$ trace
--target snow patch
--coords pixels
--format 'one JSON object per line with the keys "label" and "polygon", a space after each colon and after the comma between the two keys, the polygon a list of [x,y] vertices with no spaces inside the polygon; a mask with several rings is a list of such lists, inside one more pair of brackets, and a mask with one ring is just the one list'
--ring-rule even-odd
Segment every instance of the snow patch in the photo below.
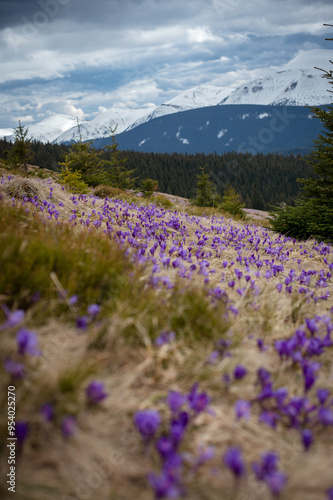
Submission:
{"label": "snow patch", "polygon": [[147,139],[143,139],[139,144],[139,146],[141,146],[148,140],[150,139],[148,137]]}
{"label": "snow patch", "polygon": [[263,113],[259,114],[257,118],[261,119],[271,116],[269,113]]}
{"label": "snow patch", "polygon": [[217,137],[220,139],[221,138],[227,133],[228,129],[222,129],[218,132]]}

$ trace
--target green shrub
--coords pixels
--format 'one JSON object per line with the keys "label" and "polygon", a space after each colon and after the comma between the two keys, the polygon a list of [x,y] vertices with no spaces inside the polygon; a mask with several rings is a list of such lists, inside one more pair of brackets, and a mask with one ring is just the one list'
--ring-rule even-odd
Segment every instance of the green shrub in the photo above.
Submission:
{"label": "green shrub", "polygon": [[142,193],[144,198],[148,198],[152,196],[153,192],[157,191],[158,187],[158,183],[157,181],[153,179],[147,178],[142,181],[140,185],[140,189]]}
{"label": "green shrub", "polygon": [[159,195],[158,195],[154,197],[154,204],[155,204],[162,207],[166,209],[172,209],[173,207],[173,203],[167,198],[163,196]]}
{"label": "green shrub", "polygon": [[121,195],[125,193],[120,189],[116,187],[101,184],[94,188],[93,193],[94,195],[99,197],[102,198],[107,198],[105,197],[112,198],[118,197]]}

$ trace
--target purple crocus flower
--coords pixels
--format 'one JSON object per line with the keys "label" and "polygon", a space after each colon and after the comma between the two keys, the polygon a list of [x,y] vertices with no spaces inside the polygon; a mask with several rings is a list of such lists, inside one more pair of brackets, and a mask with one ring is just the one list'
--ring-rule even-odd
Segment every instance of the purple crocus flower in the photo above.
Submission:
{"label": "purple crocus flower", "polygon": [[7,358],[4,362],[4,367],[8,374],[9,374],[14,378],[19,379],[24,377],[25,375],[25,368],[23,364],[16,362],[11,359]]}
{"label": "purple crocus flower", "polygon": [[188,397],[189,404],[191,408],[192,409],[197,413],[199,413],[205,410],[209,404],[210,403],[210,399],[208,395],[204,392],[200,393],[197,391],[199,383],[195,383],[192,387]]}
{"label": "purple crocus flower", "polygon": [[89,319],[87,316],[81,316],[83,317],[78,317],[77,316],[76,323],[77,328],[81,330],[85,330],[87,328]]}
{"label": "purple crocus flower", "polygon": [[163,436],[158,439],[158,440],[156,444],[156,448],[162,458],[166,458],[169,455],[175,452],[175,444],[173,440],[168,436]]}
{"label": "purple crocus flower", "polygon": [[268,348],[268,347],[264,345],[264,340],[259,338],[258,340],[257,338],[257,345],[260,351],[262,352],[267,350]]}
{"label": "purple crocus flower", "polygon": [[104,383],[103,383],[99,381],[92,381],[87,387],[85,392],[87,397],[88,403],[92,405],[97,404],[107,397],[107,393],[105,392],[105,388]]}
{"label": "purple crocus flower", "polygon": [[277,470],[278,459],[278,455],[273,452],[266,452],[261,455],[261,463],[254,462],[252,465],[252,469],[258,480],[264,480],[267,476],[271,474]]}
{"label": "purple crocus flower", "polygon": [[237,365],[234,370],[234,378],[237,380],[241,380],[247,373],[247,369],[242,365]]}
{"label": "purple crocus flower", "polygon": [[74,295],[70,297],[68,301],[70,305],[75,305],[78,301],[78,296],[76,295]]}
{"label": "purple crocus flower", "polygon": [[102,308],[98,305],[96,304],[92,304],[88,306],[87,311],[90,316],[94,319],[96,318],[99,313],[101,309]]}
{"label": "purple crocus flower", "polygon": [[161,418],[159,413],[157,410],[149,409],[147,410],[140,410],[135,413],[134,418],[134,422],[135,426],[140,433],[143,439],[147,439],[152,438],[155,434],[161,422]]}
{"label": "purple crocus flower", "polygon": [[166,402],[172,412],[174,413],[178,412],[178,411],[182,405],[186,403],[187,399],[184,395],[177,391],[169,391],[166,400]]}
{"label": "purple crocus flower", "polygon": [[304,389],[306,393],[311,387],[312,387],[315,382],[316,378],[315,371],[319,367],[317,363],[312,363],[304,361],[302,366],[304,381]]}
{"label": "purple crocus flower", "polygon": [[247,401],[242,400],[238,400],[235,405],[235,410],[236,418],[237,420],[242,418],[249,419],[250,417],[251,404]]}
{"label": "purple crocus flower", "polygon": [[32,356],[39,356],[41,353],[38,347],[38,342],[37,338],[36,333],[30,331],[24,328],[23,328],[18,331],[16,338],[17,343],[18,347],[18,353],[21,355],[28,354]]}
{"label": "purple crocus flower", "polygon": [[184,411],[180,413],[178,417],[173,419],[171,422],[170,427],[170,435],[175,445],[178,445],[182,440],[184,436],[185,431],[189,422],[189,417],[188,413]]}
{"label": "purple crocus flower", "polygon": [[270,490],[273,495],[280,495],[280,494],[286,483],[287,479],[287,477],[283,472],[279,471],[274,471],[273,473],[266,477],[265,481]]}
{"label": "purple crocus flower", "polygon": [[241,449],[237,447],[229,447],[227,451],[225,453],[223,457],[224,462],[227,467],[231,470],[233,474],[237,477],[244,475],[245,471],[245,463],[243,458]]}
{"label": "purple crocus flower", "polygon": [[183,458],[180,453],[175,452],[166,456],[163,466],[163,469],[168,475],[171,478],[176,482],[180,482],[183,465]]}
{"label": "purple crocus flower", "polygon": [[178,498],[182,495],[183,491],[181,485],[177,484],[173,478],[169,476],[166,472],[162,471],[163,472],[159,475],[152,473],[148,475],[148,480],[151,486],[154,491],[156,499],[165,498]]}
{"label": "purple crocus flower", "polygon": [[306,318],[305,320],[307,328],[309,329],[312,335],[313,335],[318,331],[318,327],[314,319],[312,319]]}
{"label": "purple crocus flower", "polygon": [[278,418],[278,414],[275,412],[267,410],[266,410],[262,412],[259,417],[259,421],[264,423],[268,426],[275,428]]}
{"label": "purple crocus flower", "polygon": [[321,405],[325,404],[329,396],[329,390],[327,389],[319,388],[317,391],[317,397]]}
{"label": "purple crocus flower", "polygon": [[318,418],[319,422],[323,424],[325,426],[333,426],[333,410],[329,408],[320,407],[318,413]]}
{"label": "purple crocus flower", "polygon": [[0,330],[2,330],[6,328],[10,328],[16,326],[22,322],[26,313],[22,310],[18,310],[11,312],[9,310],[6,306],[2,307],[5,313],[7,319],[6,320],[1,326],[0,324]]}
{"label": "purple crocus flower", "polygon": [[304,429],[302,432],[301,437],[302,435],[302,441],[305,451],[307,451],[312,444],[313,442],[313,435],[310,429]]}
{"label": "purple crocus flower", "polygon": [[45,421],[50,422],[54,417],[54,406],[50,403],[44,403],[46,404],[42,405],[40,412]]}
{"label": "purple crocus flower", "polygon": [[24,421],[16,421],[15,428],[15,435],[20,446],[21,445],[22,446],[28,435],[29,431],[29,426],[28,422]]}
{"label": "purple crocus flower", "polygon": [[70,415],[63,418],[61,426],[62,430],[63,436],[67,438],[75,434],[77,426],[76,418]]}
{"label": "purple crocus flower", "polygon": [[155,345],[159,347],[163,345],[164,344],[168,344],[174,341],[176,336],[175,334],[176,333],[172,331],[170,332],[166,331],[162,331],[160,335],[155,339]]}

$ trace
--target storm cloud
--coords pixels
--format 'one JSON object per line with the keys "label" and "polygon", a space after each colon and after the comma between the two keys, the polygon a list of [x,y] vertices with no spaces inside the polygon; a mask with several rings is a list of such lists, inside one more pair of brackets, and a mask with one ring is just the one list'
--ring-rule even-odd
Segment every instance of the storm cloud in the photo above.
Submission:
{"label": "storm cloud", "polygon": [[324,39],[332,36],[332,28],[324,27],[324,23],[333,24],[327,16],[331,0],[310,1],[270,0],[181,0],[71,0],[0,0],[0,127],[14,126],[20,118],[27,123],[40,120],[53,113],[62,113],[89,118],[104,109],[120,103],[134,107],[156,105],[166,101],[185,89],[202,84],[236,87],[251,79],[263,76],[273,69],[279,69],[301,51],[317,48],[331,49],[331,44]]}

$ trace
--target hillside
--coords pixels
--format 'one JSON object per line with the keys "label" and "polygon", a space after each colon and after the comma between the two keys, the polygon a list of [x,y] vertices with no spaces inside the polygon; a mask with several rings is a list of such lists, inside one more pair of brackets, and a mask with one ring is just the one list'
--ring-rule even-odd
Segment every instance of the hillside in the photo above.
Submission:
{"label": "hillside", "polygon": [[[147,201],[129,193],[114,191],[114,196],[104,199],[89,195],[72,195],[52,179],[22,178],[3,169],[0,187],[0,256],[1,406],[7,409],[7,392],[15,393],[16,415],[15,469],[12,474],[16,500],[84,499],[116,500],[164,498],[215,499],[238,500],[242,498],[264,500],[277,496],[282,500],[325,500],[333,489],[332,470],[333,420],[332,359],[333,303],[333,247],[313,240],[299,241],[276,234],[253,219],[238,221],[219,211],[167,203],[162,196]],[[0,430],[5,441],[14,432],[5,412],[1,415]],[[9,448],[1,448],[0,469],[8,471]],[[13,498],[4,481],[0,486],[0,498]]]}
{"label": "hillside", "polygon": [[[212,153],[222,154],[230,152],[258,154],[278,153],[283,154],[308,154],[313,146],[313,141],[321,131],[321,123],[313,117],[309,109],[302,106],[240,105],[226,105],[220,106],[214,106],[184,111],[155,118],[132,129],[117,135],[117,140],[122,150],[129,150],[159,153],[182,153],[190,154],[203,153],[207,154]],[[99,148],[111,143],[112,137],[94,140],[93,146]]]}

